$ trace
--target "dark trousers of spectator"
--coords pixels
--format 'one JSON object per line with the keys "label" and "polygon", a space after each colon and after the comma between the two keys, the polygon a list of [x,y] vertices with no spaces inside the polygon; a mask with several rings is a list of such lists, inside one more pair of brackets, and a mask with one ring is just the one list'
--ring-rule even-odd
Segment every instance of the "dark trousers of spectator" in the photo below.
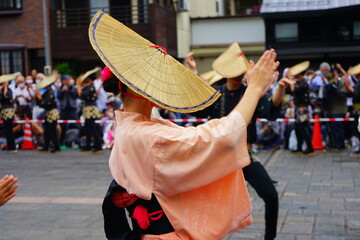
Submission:
{"label": "dark trousers of spectator", "polygon": [[58,137],[56,131],[57,121],[49,122],[45,121],[44,124],[44,150],[48,150],[50,142],[52,142],[55,151],[56,150],[60,150]]}
{"label": "dark trousers of spectator", "polygon": [[[344,145],[345,137],[344,126],[343,122],[329,122],[328,125],[328,131],[330,138],[330,146],[333,148],[341,149],[345,148],[345,143]],[[345,114],[333,114],[329,117],[334,118],[344,118],[345,116]]]}
{"label": "dark trousers of spectator", "polygon": [[[60,119],[65,120],[77,120],[77,114],[76,109],[74,110],[61,110],[60,117]],[[66,131],[70,128],[71,124],[67,123],[62,123],[61,126],[62,132],[61,130],[60,142],[62,145],[66,135]]]}
{"label": "dark trousers of spectator", "polygon": [[13,129],[13,120],[15,119],[9,119],[4,121],[4,132],[6,136],[7,142],[7,150],[15,150],[16,148],[15,143],[15,139]]}
{"label": "dark trousers of spectator", "polygon": [[276,189],[273,184],[272,180],[265,169],[261,163],[255,160],[251,156],[251,164],[243,168],[244,177],[247,182],[253,187],[259,196],[265,203],[265,240],[275,239],[276,235],[277,227],[278,211],[279,207],[278,194]]}
{"label": "dark trousers of spectator", "polygon": [[84,129],[86,137],[86,148],[90,149],[92,137],[94,141],[94,147],[96,150],[101,149],[101,145],[102,141],[101,141],[98,129],[94,119],[85,119]]}
{"label": "dark trousers of spectator", "polygon": [[305,142],[307,146],[307,148],[306,152],[311,152],[313,151],[312,142],[311,143],[312,138],[312,134],[310,129],[309,122],[305,121],[306,122],[295,122],[295,130],[297,141],[297,149],[298,151],[302,151],[302,146],[304,141]]}

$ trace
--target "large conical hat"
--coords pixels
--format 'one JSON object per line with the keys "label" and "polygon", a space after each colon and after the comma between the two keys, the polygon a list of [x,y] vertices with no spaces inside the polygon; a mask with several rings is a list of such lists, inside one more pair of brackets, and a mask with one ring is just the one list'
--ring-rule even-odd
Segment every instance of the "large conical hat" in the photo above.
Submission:
{"label": "large conical hat", "polygon": [[224,77],[219,74],[213,70],[206,72],[200,75],[203,79],[207,80],[208,84],[211,85],[215,83],[224,78]]}
{"label": "large conical hat", "polygon": [[2,83],[13,80],[16,78],[16,74],[8,74],[4,75],[1,75],[0,78],[0,83]]}
{"label": "large conical hat", "polygon": [[56,81],[58,76],[56,74],[52,74],[54,75],[46,76],[39,82],[35,85],[37,89],[42,89],[52,84]]}
{"label": "large conical hat", "polygon": [[355,75],[360,74],[360,63],[355,66],[349,69],[348,72],[349,75]]}
{"label": "large conical hat", "polygon": [[289,69],[289,73],[293,76],[295,76],[303,72],[309,68],[310,64],[310,62],[309,61],[305,61],[303,62],[302,62],[293,66],[290,68]]}
{"label": "large conical hat", "polygon": [[102,68],[96,67],[93,69],[88,71],[84,74],[81,76],[80,81],[82,82],[91,75],[98,72],[100,73],[101,69]]}
{"label": "large conical hat", "polygon": [[165,48],[156,45],[144,38],[113,18],[101,11],[98,11],[91,21],[89,28],[89,36],[92,46],[105,64],[113,73],[119,79],[131,89],[137,93],[163,108],[173,111],[186,113],[200,110],[212,104],[221,94],[211,87],[204,81],[172,57],[168,55]]}
{"label": "large conical hat", "polygon": [[226,78],[232,78],[237,77],[245,73],[249,68],[249,62],[246,57],[243,53],[238,43],[234,42],[224,51],[213,63],[213,70],[217,72],[219,74]]}

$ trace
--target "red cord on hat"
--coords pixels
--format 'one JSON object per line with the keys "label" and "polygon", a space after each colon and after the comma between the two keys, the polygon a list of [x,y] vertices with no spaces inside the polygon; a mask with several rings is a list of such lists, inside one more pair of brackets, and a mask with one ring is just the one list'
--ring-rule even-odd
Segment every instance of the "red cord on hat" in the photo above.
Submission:
{"label": "red cord on hat", "polygon": [[243,56],[244,55],[243,52],[240,52],[236,55],[239,56]]}
{"label": "red cord on hat", "polygon": [[157,49],[164,54],[164,58],[167,54],[167,49],[164,47],[156,45],[152,45],[154,46],[150,46],[148,47]]}

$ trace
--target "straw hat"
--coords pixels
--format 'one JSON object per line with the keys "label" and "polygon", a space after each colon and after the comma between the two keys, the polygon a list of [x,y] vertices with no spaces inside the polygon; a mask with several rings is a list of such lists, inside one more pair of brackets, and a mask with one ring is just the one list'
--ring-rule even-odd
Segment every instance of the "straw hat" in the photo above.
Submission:
{"label": "straw hat", "polygon": [[356,75],[360,73],[360,63],[355,66],[349,69],[348,72],[349,75]]}
{"label": "straw hat", "polygon": [[84,74],[81,76],[80,81],[82,82],[86,79],[91,75],[93,74],[101,71],[101,68],[97,67],[96,67],[93,69],[88,71]]}
{"label": "straw hat", "polygon": [[227,50],[220,55],[213,63],[213,68],[216,72],[224,77],[228,78],[232,78],[237,77],[245,73],[249,68],[249,63],[247,59],[243,53],[238,43],[234,42],[229,46]]}
{"label": "straw hat", "polygon": [[289,73],[293,76],[295,76],[303,72],[308,69],[310,65],[310,61],[305,61],[303,62],[302,62],[293,66],[289,69]]}
{"label": "straw hat", "polygon": [[0,78],[0,83],[2,83],[10,81],[15,79],[16,78],[16,74],[7,74],[5,75],[1,75]]}
{"label": "straw hat", "polygon": [[110,16],[99,10],[92,20],[89,27],[89,36],[92,46],[102,60],[118,79],[132,90],[159,106],[172,111],[185,113],[194,112],[205,108],[213,103],[221,94],[211,87],[197,75],[192,72],[172,57],[168,55],[165,48],[153,44]]}
{"label": "straw hat", "polygon": [[52,84],[56,81],[58,76],[56,74],[52,74],[54,75],[46,76],[39,82],[35,85],[37,89],[42,89]]}
{"label": "straw hat", "polygon": [[215,72],[216,71],[211,70],[211,71],[206,72],[200,75],[200,77],[206,80],[207,80],[208,84],[211,85],[215,83],[224,78],[224,77]]}

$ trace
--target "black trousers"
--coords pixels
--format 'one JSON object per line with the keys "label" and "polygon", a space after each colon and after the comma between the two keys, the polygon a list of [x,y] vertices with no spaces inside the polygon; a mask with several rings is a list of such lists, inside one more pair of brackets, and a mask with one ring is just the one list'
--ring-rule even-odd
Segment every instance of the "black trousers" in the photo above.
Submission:
{"label": "black trousers", "polygon": [[[60,119],[69,120],[76,120],[78,119],[76,109],[74,110],[62,110],[60,113]],[[68,123],[64,123],[60,125],[62,130],[61,132],[60,141],[62,145],[64,140],[65,139],[66,133],[66,131],[73,125]]]}
{"label": "black trousers", "polygon": [[96,149],[100,149],[101,147],[101,143],[102,143],[95,120],[94,118],[90,119],[85,119],[84,129],[86,137],[86,147],[89,148],[90,148],[91,144],[91,140],[93,137],[94,143],[94,148]]}
{"label": "black trousers", "polygon": [[6,136],[7,140],[7,150],[15,150],[16,148],[15,143],[15,139],[13,129],[13,120],[15,119],[9,119],[4,121],[4,132]]}
{"label": "black trousers", "polygon": [[59,144],[59,142],[56,130],[57,122],[58,121],[49,122],[45,121],[44,124],[44,149],[48,149],[49,148],[49,144],[51,141],[55,150],[59,150],[60,149]]}
{"label": "black trousers", "polygon": [[301,151],[304,140],[307,146],[307,151],[313,151],[312,142],[311,143],[312,137],[312,136],[310,128],[309,123],[305,121],[306,122],[295,122],[295,129],[297,141],[297,150]]}
{"label": "black trousers", "polygon": [[265,203],[265,240],[275,239],[276,235],[277,227],[278,211],[279,207],[278,194],[276,189],[273,184],[272,180],[265,169],[261,163],[256,161],[251,157],[251,164],[244,168],[243,169],[244,176],[246,181],[254,188],[260,198],[262,198]]}

